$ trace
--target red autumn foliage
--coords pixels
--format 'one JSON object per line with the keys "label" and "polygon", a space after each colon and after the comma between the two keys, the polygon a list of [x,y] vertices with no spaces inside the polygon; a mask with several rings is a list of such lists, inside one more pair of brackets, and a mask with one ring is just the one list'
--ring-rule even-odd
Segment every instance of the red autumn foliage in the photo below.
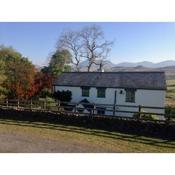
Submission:
{"label": "red autumn foliage", "polygon": [[37,95],[44,89],[47,88],[47,89],[51,89],[52,87],[53,78],[52,77],[49,73],[37,72],[36,72],[35,76],[34,81],[30,89],[30,97]]}

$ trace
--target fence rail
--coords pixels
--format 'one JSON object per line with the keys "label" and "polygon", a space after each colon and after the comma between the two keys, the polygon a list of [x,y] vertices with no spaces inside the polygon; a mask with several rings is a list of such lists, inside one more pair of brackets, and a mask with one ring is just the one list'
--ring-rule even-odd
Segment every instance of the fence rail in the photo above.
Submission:
{"label": "fence rail", "polygon": [[[143,120],[147,121],[164,122],[168,123],[175,122],[175,112],[171,112],[174,110],[169,109],[167,113],[167,108],[158,107],[130,105],[114,105],[108,104],[86,103],[74,103],[70,102],[50,101],[45,101],[47,100],[42,101],[28,100],[29,101],[14,99],[5,99],[7,100],[0,101],[0,108],[6,109],[25,110],[35,111],[50,112],[69,114],[80,115],[86,115],[90,117],[96,116],[101,117],[113,117],[121,119],[134,120]],[[159,119],[160,115],[164,117],[164,119]],[[154,112],[158,110],[160,111],[158,112]],[[159,116],[156,119],[155,116]]]}

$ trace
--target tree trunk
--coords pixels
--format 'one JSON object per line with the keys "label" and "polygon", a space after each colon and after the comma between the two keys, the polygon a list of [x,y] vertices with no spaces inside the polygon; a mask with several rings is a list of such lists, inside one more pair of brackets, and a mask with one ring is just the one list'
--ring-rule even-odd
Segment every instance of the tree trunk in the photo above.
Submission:
{"label": "tree trunk", "polygon": [[86,71],[90,72],[92,64],[93,63],[90,63],[87,68],[89,69]]}

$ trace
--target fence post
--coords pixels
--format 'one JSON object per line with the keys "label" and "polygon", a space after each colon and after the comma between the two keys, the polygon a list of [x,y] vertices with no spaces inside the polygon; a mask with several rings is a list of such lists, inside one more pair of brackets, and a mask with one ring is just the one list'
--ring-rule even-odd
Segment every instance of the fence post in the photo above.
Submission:
{"label": "fence post", "polygon": [[44,101],[44,110],[46,110],[46,98]]}
{"label": "fence post", "polygon": [[75,104],[75,108],[74,111],[76,114],[77,110],[77,104]]}
{"label": "fence post", "polygon": [[58,100],[58,113],[60,110],[60,100]]}
{"label": "fence post", "polygon": [[171,107],[170,109],[167,116],[167,120],[166,121],[167,125],[169,125],[171,118],[171,111],[172,113]]}
{"label": "fence post", "polygon": [[113,116],[115,116],[116,106],[114,103],[113,108]]}
{"label": "fence post", "polygon": [[115,116],[116,107],[117,95],[117,90],[115,90],[114,97],[114,101],[113,112],[113,116]]}
{"label": "fence post", "polygon": [[141,110],[142,106],[140,104],[139,106],[139,110],[138,113],[139,111],[138,120],[141,119]]}
{"label": "fence post", "polygon": [[8,109],[8,99],[6,99],[6,106]]}
{"label": "fence post", "polygon": [[18,97],[17,105],[17,109],[19,109],[19,99]]}
{"label": "fence post", "polygon": [[95,112],[96,107],[94,103],[93,108],[93,114],[94,116]]}
{"label": "fence post", "polygon": [[30,109],[32,112],[32,100],[31,98],[30,105]]}
{"label": "fence post", "polygon": [[92,118],[93,118],[94,112],[94,104],[92,108],[89,107],[90,109],[89,117]]}

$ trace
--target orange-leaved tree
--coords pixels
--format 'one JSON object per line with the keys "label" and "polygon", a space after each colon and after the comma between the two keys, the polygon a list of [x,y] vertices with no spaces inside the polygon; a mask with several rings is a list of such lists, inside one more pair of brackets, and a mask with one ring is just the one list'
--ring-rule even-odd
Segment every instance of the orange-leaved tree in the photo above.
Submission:
{"label": "orange-leaved tree", "polygon": [[34,96],[40,96],[40,94],[41,94],[43,90],[48,89],[46,90],[50,90],[52,89],[52,85],[53,79],[52,75],[46,72],[38,71],[37,71],[35,75],[34,81],[32,86],[31,89],[31,94]]}
{"label": "orange-leaved tree", "polygon": [[35,74],[36,73],[35,68],[35,66],[27,59],[29,58],[24,57],[18,52],[12,48],[10,47],[0,46],[0,60],[4,61],[5,63],[5,73],[6,79],[4,82],[4,86],[7,90],[8,91],[7,96],[9,98],[13,98],[26,99],[30,98],[33,94],[32,95],[31,87],[33,86]]}
{"label": "orange-leaved tree", "polygon": [[9,97],[12,98],[27,99],[33,96],[32,88],[34,81],[35,73],[35,69],[34,64],[33,66],[31,62],[29,62],[27,58],[21,57],[22,58],[17,58],[8,60],[6,66],[6,72],[7,78],[6,83],[6,87],[9,91]]}

